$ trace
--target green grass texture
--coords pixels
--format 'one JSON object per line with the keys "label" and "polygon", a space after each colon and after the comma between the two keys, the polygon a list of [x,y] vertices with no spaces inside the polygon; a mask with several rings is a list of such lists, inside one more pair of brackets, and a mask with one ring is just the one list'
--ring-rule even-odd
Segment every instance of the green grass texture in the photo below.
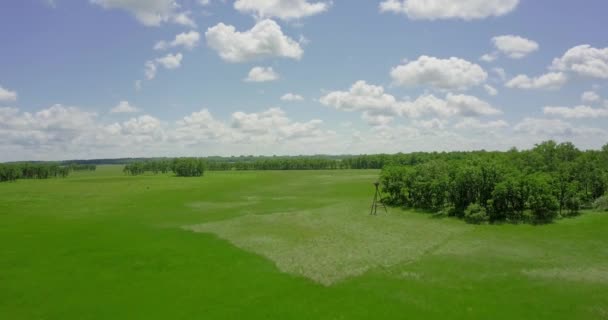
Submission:
{"label": "green grass texture", "polygon": [[371,217],[369,211],[379,170],[206,172],[203,178],[181,178],[168,175],[125,176],[120,166],[100,166],[96,172],[78,172],[65,179],[27,180],[0,184],[0,319],[502,319],[608,319],[608,213],[589,212],[548,225],[468,225],[459,220],[395,208]]}

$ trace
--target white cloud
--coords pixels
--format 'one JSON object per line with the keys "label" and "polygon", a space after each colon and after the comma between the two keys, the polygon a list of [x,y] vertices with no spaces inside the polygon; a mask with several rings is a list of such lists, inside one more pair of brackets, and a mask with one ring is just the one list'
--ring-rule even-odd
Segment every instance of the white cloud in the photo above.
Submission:
{"label": "white cloud", "polygon": [[604,141],[608,136],[608,134],[605,130],[586,126],[582,127],[576,127],[569,123],[559,119],[525,118],[515,126],[514,129],[516,133],[524,134],[524,138],[529,140],[536,141],[547,139],[562,139],[575,140],[582,143],[588,144],[590,140]]}
{"label": "white cloud", "polygon": [[440,59],[423,55],[416,60],[396,67],[391,70],[391,76],[396,84],[409,87],[424,85],[429,85],[435,88],[446,90],[464,90],[484,83],[487,78],[487,73],[478,65],[465,60],[453,57],[448,59]]}
{"label": "white cloud", "polygon": [[517,6],[520,0],[461,0],[457,1],[449,0],[386,0],[380,3],[380,11],[406,14],[410,19],[417,20],[457,19],[470,20],[487,18],[493,16],[501,16],[513,11]]}
{"label": "white cloud", "polygon": [[449,93],[446,97],[447,105],[447,109],[452,110],[456,114],[467,117],[480,116],[486,116],[502,114],[501,111],[493,107],[488,103],[478,98],[473,96],[460,94],[457,95]]}
{"label": "white cloud", "polygon": [[158,58],[155,60],[157,64],[162,66],[167,69],[175,69],[180,67],[183,56],[180,52],[176,54],[168,54],[164,57]]}
{"label": "white cloud", "polygon": [[[144,65],[144,75],[147,80],[151,80],[155,78],[158,70],[158,65],[170,70],[180,68],[183,57],[182,53],[172,54],[169,53],[165,56],[151,60],[147,61]],[[141,88],[141,82],[137,83],[136,81],[136,89]]]}
{"label": "white cloud", "polygon": [[9,101],[16,101],[17,99],[17,93],[14,91],[9,90],[4,88],[1,86],[0,87],[0,102]]}
{"label": "white cloud", "polygon": [[0,108],[0,139],[5,147],[9,145],[17,145],[26,148],[32,148],[44,151],[36,146],[47,144],[55,144],[59,146],[70,142],[79,137],[80,133],[91,128],[95,127],[95,122],[96,114],[84,111],[74,107],[67,107],[58,104],[34,113],[25,112],[21,113],[17,108]]}
{"label": "white cloud", "polygon": [[414,101],[399,101],[398,105],[407,103],[425,107],[418,112],[430,118],[400,119],[409,123],[390,125],[399,115],[386,115],[361,112],[361,117],[371,125],[367,130],[336,124],[337,132],[327,128],[327,124],[318,119],[306,120],[291,119],[283,110],[275,108],[250,113],[236,112],[225,120],[216,118],[206,109],[194,112],[176,121],[167,122],[150,115],[143,115],[121,122],[105,122],[112,118],[98,116],[80,108],[57,105],[35,112],[23,112],[16,108],[0,108],[0,161],[79,159],[155,156],[192,156],[254,154],[270,155],[275,154],[364,153],[486,149],[491,150],[504,150],[512,146],[531,147],[533,143],[546,139],[567,140],[574,142],[579,148],[599,148],[608,138],[606,130],[584,126],[576,127],[559,119],[524,119],[512,133],[503,131],[509,125],[502,120],[484,120],[473,118],[454,118],[458,121],[452,125],[453,118],[446,118],[440,114],[453,115],[460,111],[451,109],[447,100],[425,94]]}
{"label": "white cloud", "polygon": [[130,105],[128,101],[123,101],[118,102],[120,103],[114,107],[110,110],[110,113],[135,113],[140,111],[137,107]]}
{"label": "white cloud", "polygon": [[492,96],[496,96],[498,94],[498,90],[491,86],[491,85],[486,84],[485,83],[484,88],[488,95]]}
{"label": "white cloud", "polygon": [[305,138],[321,138],[328,133],[320,129],[320,126],[323,122],[317,119],[306,122],[294,122],[287,117],[284,111],[279,108],[272,108],[265,111],[257,113],[252,113],[236,112],[232,114],[231,127],[237,131],[237,134],[241,134],[239,140],[250,140],[252,139],[265,141],[298,139]]}
{"label": "white cloud", "polygon": [[275,17],[284,20],[290,20],[297,19],[321,13],[329,9],[330,4],[325,2],[310,2],[306,0],[237,0],[234,4],[234,8],[239,11],[245,13],[251,13],[260,18],[271,18]]}
{"label": "white cloud", "polygon": [[501,52],[510,58],[515,59],[519,59],[524,57],[533,52],[538,50],[539,46],[537,42],[519,36],[513,35],[505,35],[492,38],[492,41],[495,47]]}
{"label": "white cloud", "polygon": [[195,112],[177,121],[177,126],[171,136],[172,140],[183,145],[189,145],[198,144],[212,140],[216,140],[224,142],[229,142],[233,137],[228,127],[222,122],[214,118],[207,109],[202,109],[201,111]]}
{"label": "white cloud", "polygon": [[432,118],[434,119],[426,120],[418,120],[414,121],[413,125],[418,128],[426,130],[443,130],[445,127],[447,123],[445,120],[440,119],[436,118]]}
{"label": "white cloud", "polygon": [[147,26],[158,26],[162,23],[167,22],[171,22],[188,26],[193,27],[195,26],[194,22],[190,19],[187,12],[178,12],[179,7],[174,0],[155,0],[151,1],[147,0],[90,0],[91,3],[98,5],[106,9],[121,9],[129,12],[134,15],[139,22]]}
{"label": "white cloud", "polygon": [[489,130],[493,130],[505,128],[509,127],[509,125],[506,121],[502,120],[497,120],[493,121],[483,122],[478,119],[474,118],[466,118],[461,121],[455,124],[453,128],[460,129],[466,129]]}
{"label": "white cloud", "polygon": [[370,126],[375,127],[383,127],[388,125],[394,121],[395,117],[393,116],[386,115],[382,114],[376,114],[366,111],[362,113],[361,118],[363,120]]}
{"label": "white cloud", "polygon": [[600,97],[596,92],[592,91],[585,91],[581,96],[581,101],[585,103],[592,103],[600,101]]}
{"label": "white cloud", "polygon": [[121,125],[121,129],[123,133],[133,135],[143,135],[152,134],[158,131],[161,127],[161,121],[153,116],[147,115],[143,115],[138,117],[130,119]]}
{"label": "white cloud", "polygon": [[192,28],[196,28],[198,26],[190,16],[192,14],[188,11],[186,12],[182,12],[175,14],[171,17],[171,21],[177,24],[190,27]]}
{"label": "white cloud", "polygon": [[371,125],[388,125],[397,115],[409,118],[418,118],[424,115],[432,115],[440,117],[465,116],[487,116],[501,114],[501,111],[493,107],[488,103],[473,96],[448,93],[444,99],[438,98],[433,95],[423,95],[412,101],[399,101],[393,96],[385,92],[383,87],[368,84],[364,81],[358,81],[347,91],[335,91],[327,94],[319,99],[321,104],[332,107],[338,110],[362,112],[362,118]]}
{"label": "white cloud", "polygon": [[169,42],[165,41],[158,41],[154,47],[155,50],[165,50],[169,48],[179,47],[181,46],[187,49],[192,49],[197,46],[200,40],[200,34],[195,31],[189,31],[191,32],[177,34],[173,41]]}
{"label": "white cloud", "polygon": [[303,101],[304,99],[302,95],[291,93],[287,93],[282,96],[281,96],[280,100],[285,101],[294,102],[299,101]]}
{"label": "white cloud", "polygon": [[549,106],[543,108],[544,114],[549,115],[556,116],[564,118],[574,119],[593,118],[608,117],[608,108],[594,108],[587,106],[582,105],[582,106],[569,107]]}
{"label": "white cloud", "polygon": [[155,78],[156,76],[157,71],[157,67],[154,61],[147,61],[144,66],[144,73],[147,80],[151,80]]}
{"label": "white cloud", "polygon": [[244,81],[249,82],[265,82],[274,81],[279,79],[279,74],[274,71],[272,67],[262,67],[256,66],[251,69],[248,74]]}
{"label": "white cloud", "polygon": [[320,103],[324,105],[333,107],[336,109],[344,111],[363,111],[372,112],[378,114],[393,115],[397,113],[396,102],[395,96],[385,93],[383,87],[368,84],[364,81],[356,81],[348,91],[335,91],[327,94],[319,99]]}
{"label": "white cloud", "polygon": [[552,70],[563,71],[570,71],[585,76],[604,79],[608,79],[608,48],[600,49],[591,47],[590,45],[580,45],[570,49],[560,58],[554,59],[551,68]]}
{"label": "white cloud", "polygon": [[481,60],[485,62],[492,62],[496,60],[498,58],[496,53],[492,53],[488,54],[485,54],[480,57],[480,61]]}
{"label": "white cloud", "polygon": [[284,34],[278,24],[271,20],[267,19],[258,22],[252,29],[242,32],[236,31],[235,27],[233,26],[220,23],[208,29],[205,34],[206,39],[209,46],[218,53],[223,60],[234,63],[273,57],[278,57],[289,58],[299,60],[303,54],[303,50],[300,46],[300,44]]}
{"label": "white cloud", "polygon": [[526,75],[519,75],[508,81],[505,85],[510,88],[529,89],[542,89],[553,90],[561,88],[568,80],[567,76],[561,72],[552,72],[539,76],[540,77],[531,78]]}

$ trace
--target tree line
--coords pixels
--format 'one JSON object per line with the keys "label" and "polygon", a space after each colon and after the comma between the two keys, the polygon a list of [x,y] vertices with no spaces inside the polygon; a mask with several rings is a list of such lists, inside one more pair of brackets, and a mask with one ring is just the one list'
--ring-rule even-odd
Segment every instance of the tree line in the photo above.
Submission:
{"label": "tree line", "polygon": [[576,215],[581,208],[591,208],[594,203],[605,203],[608,189],[608,143],[599,151],[581,151],[572,144],[567,142],[559,144],[553,141],[547,141],[536,145],[532,150],[520,151],[514,148],[506,152],[462,152],[419,154],[415,157],[398,157],[384,167],[380,180],[386,204],[433,211],[464,219],[472,223],[520,222],[547,223],[559,217]]}
{"label": "tree line", "polygon": [[[0,163],[0,182],[14,181],[20,179],[33,179],[64,178],[68,176],[71,171],[78,170],[84,170],[79,166],[66,166],[50,163],[30,163],[24,162],[22,163]],[[96,169],[88,167],[87,170],[94,170]]]}
{"label": "tree line", "polygon": [[156,174],[161,173],[165,173],[172,171],[176,176],[185,177],[194,177],[203,176],[205,169],[205,160],[201,158],[176,158],[171,160],[158,160],[140,161],[132,162],[126,165],[123,170],[126,173],[130,175],[140,175],[149,172]]}

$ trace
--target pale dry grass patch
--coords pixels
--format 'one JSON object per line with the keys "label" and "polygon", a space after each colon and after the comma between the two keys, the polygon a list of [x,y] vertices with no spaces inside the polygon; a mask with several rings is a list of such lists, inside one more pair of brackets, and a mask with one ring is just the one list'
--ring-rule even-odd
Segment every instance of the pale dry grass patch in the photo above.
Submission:
{"label": "pale dry grass patch", "polygon": [[538,269],[524,270],[521,272],[530,277],[552,279],[556,279],[569,281],[593,283],[598,284],[608,284],[608,266],[591,266],[593,267],[575,268],[552,268]]}
{"label": "pale dry grass patch", "polygon": [[389,267],[400,263],[414,261],[445,243],[451,236],[463,233],[471,228],[464,224],[432,219],[426,216],[404,217],[402,213],[383,213],[377,216],[369,216],[366,204],[356,203],[337,205],[311,210],[261,215],[247,215],[228,220],[184,227],[188,230],[215,234],[241,248],[261,255],[273,261],[279,269],[284,272],[305,277],[327,286],[351,277],[358,276],[375,267]]}

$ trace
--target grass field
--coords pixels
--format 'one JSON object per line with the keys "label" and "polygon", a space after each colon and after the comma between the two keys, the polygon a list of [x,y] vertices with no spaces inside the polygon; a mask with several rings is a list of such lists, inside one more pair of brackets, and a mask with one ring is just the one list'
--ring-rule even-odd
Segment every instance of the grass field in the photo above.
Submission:
{"label": "grass field", "polygon": [[28,180],[0,184],[0,319],[434,319],[608,319],[608,214],[589,212],[545,226],[516,225],[474,226],[452,219],[394,209],[374,217],[367,215],[378,171],[208,172],[203,178],[179,178],[166,175],[124,176],[118,166],[103,166],[93,173],[77,173],[66,179]]}

